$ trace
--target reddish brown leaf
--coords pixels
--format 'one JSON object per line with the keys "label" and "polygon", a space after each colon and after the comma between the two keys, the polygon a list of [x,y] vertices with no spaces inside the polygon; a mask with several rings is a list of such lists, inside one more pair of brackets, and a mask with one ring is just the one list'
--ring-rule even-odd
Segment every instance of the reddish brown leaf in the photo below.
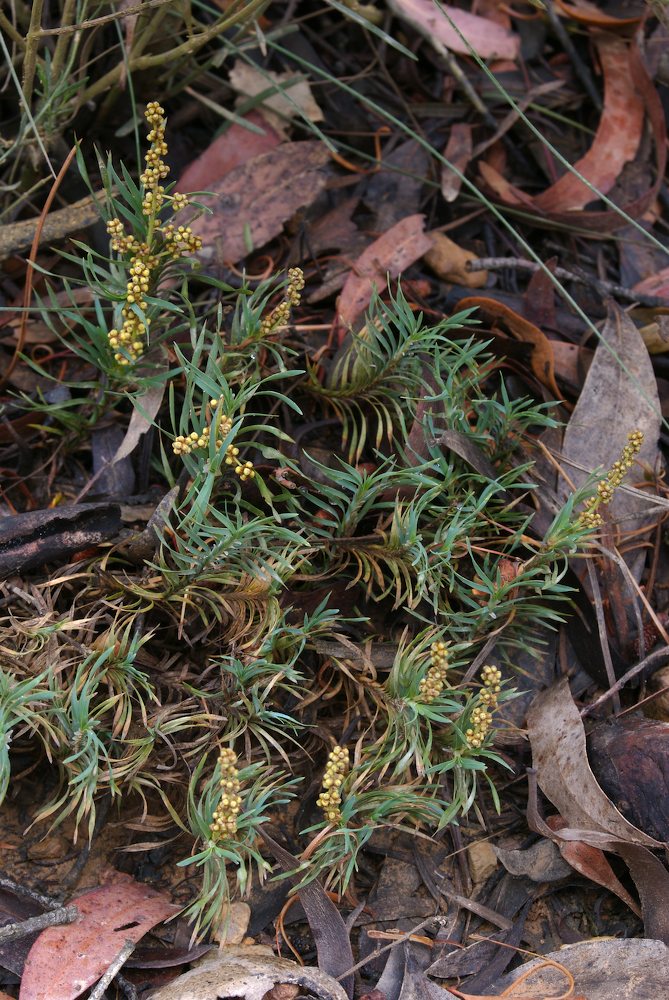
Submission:
{"label": "reddish brown leaf", "polygon": [[[612,189],[624,165],[634,159],[640,143],[644,120],[644,105],[629,73],[629,45],[625,40],[613,35],[601,33],[597,37],[596,45],[604,76],[604,106],[593,144],[585,155],[573,167],[601,192],[606,194]],[[535,206],[549,212],[579,210],[596,197],[591,190],[569,171],[535,199]]]}
{"label": "reddish brown leaf", "polygon": [[[652,130],[656,157],[655,180],[650,188],[621,207],[633,219],[643,214],[654,199],[664,176],[667,158],[665,117],[661,102],[636,45],[611,36],[600,35],[600,55],[605,71],[605,109],[592,148],[575,166],[592,183],[604,191],[610,190],[632,149],[637,150],[643,124],[639,122],[639,107],[644,107]],[[574,211],[596,197],[585,185],[569,173],[534,199],[504,178],[500,162],[491,162],[489,158],[478,165],[484,183],[504,204],[524,206],[527,211],[536,212],[536,221],[546,220],[572,226],[576,220],[580,228],[596,232],[609,232],[627,225],[625,218],[613,210],[579,210],[576,218]]]}
{"label": "reddish brown leaf", "polygon": [[396,14],[413,25],[439,52],[445,49],[464,55],[471,55],[471,48],[481,59],[514,59],[518,56],[519,42],[518,37],[497,23],[452,6],[445,5],[437,6],[430,0],[390,0],[389,4]]}
{"label": "reddish brown leaf", "polygon": [[25,964],[20,992],[20,1000],[73,1000],[102,976],[128,939],[136,943],[153,927],[179,911],[165,896],[148,887],[132,881],[124,881],[90,891],[72,901],[82,916],[70,925],[49,928],[43,931],[31,949]]}
{"label": "reddish brown leaf", "polygon": [[[616,876],[604,854],[601,850],[579,841],[563,841],[557,840],[557,845],[564,860],[577,872],[592,881],[606,888],[620,898],[637,916],[641,918],[641,909],[630,895]],[[566,820],[559,816],[551,816],[546,819],[547,825],[553,830],[559,831],[567,826]]]}
{"label": "reddish brown leaf", "polygon": [[301,141],[283,144],[234,168],[221,181],[208,185],[212,195],[199,199],[211,208],[213,214],[203,216],[192,223],[192,229],[203,239],[203,249],[199,256],[205,265],[213,261],[235,263],[279,234],[285,222],[300,208],[311,203],[326,184],[327,176],[324,168],[329,159],[328,149],[318,141]]}
{"label": "reddish brown leaf", "polygon": [[508,306],[491,298],[483,297],[469,297],[460,301],[459,308],[464,310],[476,306],[479,310],[478,315],[486,321],[492,320],[495,326],[500,323],[506,328],[515,339],[531,344],[533,348],[531,360],[532,371],[539,381],[549,389],[556,399],[561,399],[561,394],[555,382],[553,353],[551,343],[542,331],[528,320],[521,316]]}
{"label": "reddish brown leaf", "polygon": [[575,3],[566,3],[562,0],[556,0],[557,6],[563,14],[581,23],[600,28],[609,27],[613,28],[636,24],[641,20],[645,10],[643,4],[639,4],[639,11],[636,16],[628,17],[615,17],[600,10],[598,6],[588,0],[579,0]]}
{"label": "reddish brown leaf", "polygon": [[235,123],[208,146],[200,156],[190,163],[177,182],[177,191],[186,192],[208,190],[211,185],[219,181],[232,170],[253,158],[269,151],[280,142],[280,137],[259,113],[254,110],[243,116],[244,120],[262,129],[262,134]]}
{"label": "reddish brown leaf", "polygon": [[373,242],[359,257],[347,278],[338,301],[338,322],[341,339],[368,306],[375,286],[380,292],[385,286],[388,274],[393,279],[432,248],[432,240],[424,231],[424,215],[417,214],[406,217]]}

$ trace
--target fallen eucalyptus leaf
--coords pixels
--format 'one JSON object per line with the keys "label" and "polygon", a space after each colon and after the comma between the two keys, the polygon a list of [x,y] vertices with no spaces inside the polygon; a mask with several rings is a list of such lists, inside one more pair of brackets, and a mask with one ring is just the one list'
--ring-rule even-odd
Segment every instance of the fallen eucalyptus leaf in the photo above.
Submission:
{"label": "fallen eucalyptus leaf", "polygon": [[264,946],[227,946],[216,958],[202,962],[198,967],[182,975],[168,985],[151,994],[151,1000],[217,1000],[230,997],[260,1000],[278,984],[297,984],[323,1000],[348,1000],[346,992],[337,981],[316,968],[301,966],[296,963],[276,957]]}

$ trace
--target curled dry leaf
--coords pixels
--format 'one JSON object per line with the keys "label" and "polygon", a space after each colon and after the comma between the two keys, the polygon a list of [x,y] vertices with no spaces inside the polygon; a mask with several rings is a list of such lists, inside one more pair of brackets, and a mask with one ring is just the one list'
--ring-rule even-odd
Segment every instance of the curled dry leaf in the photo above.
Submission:
{"label": "curled dry leaf", "polygon": [[344,284],[338,303],[338,324],[341,341],[348,330],[363,313],[369,304],[375,287],[379,292],[385,288],[388,277],[395,278],[432,248],[432,239],[424,231],[424,215],[417,214],[405,217],[366,248],[355,263]]}
{"label": "curled dry leaf", "polygon": [[430,0],[389,0],[389,6],[396,15],[409,23],[432,44],[438,52],[450,51],[464,55],[471,55],[471,49],[482,59],[502,59],[515,60],[519,51],[519,38],[499,24],[455,7],[444,5],[436,5]]}
{"label": "curled dry leaf", "polygon": [[217,957],[206,961],[152,994],[151,1000],[218,1000],[222,998],[243,998],[247,1000],[260,1000],[279,984],[297,984],[323,1000],[347,1000],[347,994],[336,980],[316,968],[300,966],[293,962],[275,957],[267,947],[252,945],[226,947]]}
{"label": "curled dry leaf", "polygon": [[[662,847],[660,843],[636,828],[623,817],[598,784],[590,768],[587,756],[585,733],[579,711],[572,698],[567,679],[563,679],[551,688],[537,696],[528,713],[527,721],[533,761],[538,783],[547,798],[554,804],[569,827],[577,829],[582,836],[569,836],[565,839],[581,839],[587,843],[592,840],[597,847],[605,846],[608,839],[613,849],[617,843],[628,843],[651,847]],[[590,832],[597,835],[593,838],[587,838]],[[567,836],[561,829],[561,840]]]}
{"label": "curled dry leaf", "polygon": [[567,3],[562,0],[556,0],[556,6],[566,16],[581,23],[595,27],[608,28],[615,28],[639,23],[644,13],[644,5],[639,3],[639,9],[636,16],[624,17],[616,17],[604,12],[594,3],[589,0],[579,0],[575,3]]}
{"label": "curled dry leaf", "polygon": [[493,299],[485,297],[468,297],[459,302],[459,309],[478,308],[475,317],[491,323],[496,333],[501,332],[497,328],[499,324],[506,329],[513,338],[532,345],[531,368],[538,380],[550,390],[555,399],[561,399],[561,394],[555,381],[552,345],[546,336],[538,327],[506,305]]}
{"label": "curled dry leaf", "polygon": [[476,259],[477,255],[472,252],[462,248],[443,233],[437,231],[426,234],[432,239],[432,247],[424,256],[425,261],[438,277],[444,281],[470,288],[480,288],[485,287],[488,276],[487,271],[468,271],[466,265],[469,260]]}
{"label": "curled dry leaf", "polygon": [[[644,110],[651,127],[654,142],[656,165],[655,180],[649,188],[622,206],[624,212],[635,218],[640,217],[653,202],[664,174],[667,159],[665,117],[661,101],[635,44],[612,35],[598,34],[597,46],[605,75],[604,108],[592,147],[574,166],[594,187],[606,194],[616,182],[624,165],[636,156],[643,128]],[[595,232],[610,232],[627,224],[625,218],[613,209],[584,211],[583,207],[597,196],[570,171],[538,196],[532,197],[511,183],[503,176],[501,163],[489,161],[478,164],[485,183],[502,202],[511,205],[524,206],[539,222],[543,219],[571,226],[575,220],[574,212],[578,211],[578,227]]]}
{"label": "curled dry leaf", "polygon": [[[614,185],[624,165],[634,159],[640,143],[644,120],[644,105],[629,73],[629,47],[627,41],[611,34],[596,35],[596,46],[604,77],[604,101],[603,110],[592,146],[573,168],[602,193],[608,193]],[[568,172],[546,190],[534,198],[535,206],[548,212],[580,210],[597,196],[572,173]]]}

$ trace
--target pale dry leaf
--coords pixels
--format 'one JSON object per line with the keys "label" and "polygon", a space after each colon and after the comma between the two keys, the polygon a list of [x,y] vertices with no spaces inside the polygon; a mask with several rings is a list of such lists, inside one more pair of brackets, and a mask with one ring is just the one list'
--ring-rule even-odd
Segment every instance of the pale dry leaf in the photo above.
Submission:
{"label": "pale dry leaf", "polygon": [[537,696],[528,713],[527,722],[533,762],[540,788],[557,809],[572,831],[558,831],[557,836],[580,840],[604,848],[606,844],[627,843],[650,847],[663,846],[626,820],[597,783],[587,758],[585,733],[579,711],[573,700],[567,678]]}
{"label": "pale dry leaf", "polygon": [[302,117],[312,122],[323,121],[323,113],[313,97],[308,80],[302,75],[289,71],[281,73],[260,69],[241,60],[237,60],[230,69],[229,75],[230,83],[244,101],[263,93],[275,86],[277,91],[264,98],[259,106],[259,110],[274,130],[284,137],[293,118]]}
{"label": "pale dry leaf", "polygon": [[460,175],[465,173],[467,167],[472,157],[473,144],[472,137],[472,126],[467,123],[454,123],[451,127],[447,144],[444,150],[444,159],[458,170],[458,175],[448,164],[442,164],[441,171],[441,191],[445,201],[450,204],[458,198],[462,184],[462,179]]}
{"label": "pale dry leaf", "polygon": [[[658,445],[661,422],[661,408],[655,375],[643,338],[632,320],[616,306],[612,305],[578,400],[565,431],[562,452],[562,460],[569,476],[577,487],[587,479],[587,470],[608,469],[618,459],[630,431],[637,429],[643,432],[644,440],[638,459],[654,469],[659,457]],[[652,495],[620,488],[607,509],[625,531],[642,529],[657,522],[658,513]],[[563,481],[560,486],[561,498],[567,500],[572,488]],[[627,482],[632,483],[641,474],[639,468],[630,472]]]}
{"label": "pale dry leaf", "polygon": [[140,439],[151,427],[163,400],[165,389],[165,382],[161,381],[160,383],[150,386],[147,391],[134,400],[134,406],[125,436],[118,449],[114,455],[111,464],[115,464],[131,454],[135,449]]}
{"label": "pale dry leaf", "polygon": [[488,278],[488,271],[468,271],[466,267],[467,262],[477,258],[476,254],[461,247],[442,232],[435,231],[427,234],[432,241],[432,247],[424,256],[425,262],[441,280],[469,288],[484,288]]}
{"label": "pale dry leaf", "polygon": [[510,874],[516,876],[525,876],[536,882],[548,882],[559,881],[572,874],[573,869],[562,857],[557,845],[551,840],[543,838],[535,844],[525,849],[506,849],[494,847],[495,852],[501,863]]}
{"label": "pale dry leaf", "polygon": [[226,947],[213,959],[207,960],[151,995],[151,1000],[218,1000],[222,998],[243,998],[247,1000],[260,1000],[278,984],[297,984],[323,1000],[348,1000],[346,993],[337,981],[316,968],[300,966],[293,962],[273,956],[265,947],[250,945]]}
{"label": "pale dry leaf", "polygon": [[[491,988],[495,995],[502,995],[503,989],[510,996],[519,995],[544,999],[559,996],[566,988],[565,976],[554,967],[540,967],[547,960],[563,965],[573,975],[575,982],[573,997],[585,997],[589,1000],[656,1000],[669,996],[669,949],[663,942],[655,940],[631,939],[627,940],[595,939],[564,946],[559,950],[520,966],[496,981]],[[536,970],[532,977],[524,981],[521,988],[514,990],[513,983],[530,969]]]}

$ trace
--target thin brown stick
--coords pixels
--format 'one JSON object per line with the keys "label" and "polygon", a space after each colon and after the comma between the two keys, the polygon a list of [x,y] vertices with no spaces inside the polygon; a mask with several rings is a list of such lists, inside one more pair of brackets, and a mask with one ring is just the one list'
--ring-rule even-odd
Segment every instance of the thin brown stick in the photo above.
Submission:
{"label": "thin brown stick", "polygon": [[[592,591],[601,648],[608,681],[610,686],[615,685],[616,680],[607,633],[600,588],[595,569],[591,560],[587,560],[586,563],[589,580]],[[618,693],[614,693],[614,710],[619,713],[621,707]]]}
{"label": "thin brown stick", "polygon": [[669,661],[669,647],[665,647],[650,654],[633,667],[626,671],[606,692],[580,712],[582,718],[594,711],[617,693],[633,678],[648,668],[657,664],[658,667]]}
{"label": "thin brown stick", "polygon": [[45,929],[49,927],[73,923],[80,915],[80,911],[73,905],[59,907],[17,923],[13,923],[0,928],[0,944],[15,940]]}
{"label": "thin brown stick", "polygon": [[45,202],[34,236],[26,270],[23,305],[17,340],[13,356],[0,380],[0,388],[5,386],[17,363],[24,344],[27,332],[28,313],[32,292],[32,283],[35,264],[39,246],[41,233],[52,203],[59,188],[76,153],[77,147],[75,144],[71,149],[62,166],[53,184]]}
{"label": "thin brown stick", "polygon": [[382,954],[394,948],[399,944],[407,941],[419,931],[423,929],[429,924],[435,922],[441,925],[445,922],[445,918],[437,916],[431,916],[421,922],[409,931],[401,935],[389,944],[375,951],[354,965],[340,976],[336,977],[338,981],[342,980],[351,975],[356,971],[375,959]]}
{"label": "thin brown stick", "polygon": [[128,939],[113,961],[89,995],[89,1000],[102,1000],[106,990],[135,949],[135,943]]}
{"label": "thin brown stick", "polygon": [[[615,283],[572,272],[560,267],[556,267],[551,271],[555,278],[574,282],[591,287],[603,295],[614,295],[620,298],[650,307],[658,307],[667,306],[667,299],[662,297],[643,294]],[[534,273],[544,269],[538,263],[522,258],[505,258],[490,257],[486,258],[476,258],[466,262],[466,270],[473,272],[508,269],[524,271]]]}
{"label": "thin brown stick", "polygon": [[123,8],[113,13],[101,16],[84,21],[48,29],[42,29],[39,37],[59,36],[98,26],[136,14],[140,14],[150,9],[177,2],[174,0],[145,0],[145,2],[129,7]]}
{"label": "thin brown stick", "polygon": [[23,220],[0,226],[0,261],[30,248],[36,233],[39,229],[41,243],[59,240],[78,230],[83,229],[100,219],[100,205],[104,200],[106,193],[104,189],[93,196],[87,196],[63,208],[50,213],[47,219],[43,221],[41,216]]}

